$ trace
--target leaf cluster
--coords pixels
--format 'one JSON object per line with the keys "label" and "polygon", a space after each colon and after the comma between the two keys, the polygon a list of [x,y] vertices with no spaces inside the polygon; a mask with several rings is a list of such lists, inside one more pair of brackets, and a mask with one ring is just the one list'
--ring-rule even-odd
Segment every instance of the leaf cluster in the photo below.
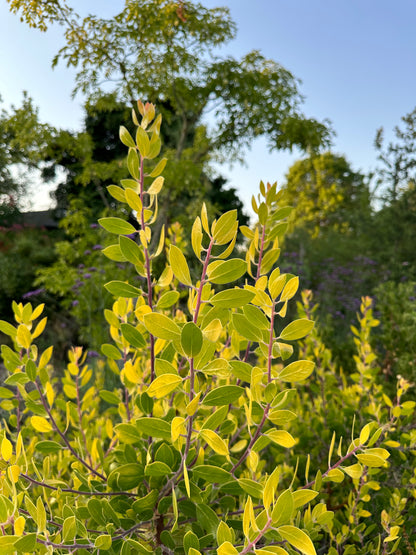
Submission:
{"label": "leaf cluster", "polygon": [[[412,429],[406,427],[415,404],[401,399],[411,385],[401,379],[394,403],[375,382],[376,366],[369,340],[370,329],[376,325],[368,298],[364,299],[359,328],[354,329],[357,373],[349,384],[337,377],[306,308],[300,317],[283,324],[290,303],[299,288],[298,276],[281,272],[276,265],[289,211],[275,185],[260,183],[260,191],[252,204],[259,221],[241,230],[247,240],[245,258],[232,258],[239,224],[234,209],[210,221],[205,204],[193,223],[191,242],[201,273],[196,280],[181,249],[170,242],[165,270],[156,279],[152,268],[166,247],[164,228],[155,235],[165,159],[151,165],[160,152],[160,118],[152,104],[139,102],[132,116],[136,133],[120,128],[120,140],[128,148],[127,165],[131,177],[109,187],[110,194],[136,216],[133,223],[112,215],[101,219],[99,224],[116,239],[103,252],[112,262],[128,262],[141,279],[139,283],[114,278],[104,286],[114,298],[112,308],[105,311],[111,339],[100,347],[107,367],[116,377],[117,385],[106,390],[100,366],[93,372],[81,347],[72,347],[62,380],[55,379],[51,362],[53,347],[38,349],[37,340],[45,328],[44,305],[13,304],[15,324],[0,321],[0,330],[11,338],[13,348],[2,345],[2,356],[8,375],[1,390],[3,409],[11,413],[1,432],[0,516],[2,524],[1,548],[4,553],[145,553],[290,554],[316,555],[316,548],[328,548],[331,554],[344,547],[355,553],[378,553],[382,542],[387,554],[398,548],[405,504],[397,492],[385,494],[390,506],[379,513],[381,527],[364,527],[361,520],[369,516],[364,507],[389,467],[390,449],[413,453]],[[327,487],[351,479],[357,494],[341,489],[331,495]],[[310,334],[297,357],[294,353],[293,343]],[[346,428],[352,434],[349,442],[336,441]],[[334,431],[333,416],[341,414],[346,419]],[[389,437],[404,422],[399,442]],[[353,412],[361,414],[359,424],[350,426]],[[333,507],[334,496],[340,499],[340,509]]]}

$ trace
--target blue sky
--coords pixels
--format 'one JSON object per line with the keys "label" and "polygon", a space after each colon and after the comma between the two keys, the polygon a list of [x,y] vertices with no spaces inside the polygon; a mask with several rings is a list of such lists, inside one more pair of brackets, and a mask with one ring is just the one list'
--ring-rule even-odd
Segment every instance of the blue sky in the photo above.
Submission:
{"label": "blue sky", "polygon": [[[412,0],[318,0],[201,0],[205,7],[228,6],[238,27],[237,38],[223,51],[237,58],[252,49],[259,49],[262,54],[279,62],[301,80],[300,90],[305,97],[303,111],[308,116],[320,119],[329,118],[336,132],[333,150],[347,157],[354,169],[367,172],[375,168],[376,154],[373,145],[376,129],[383,125],[388,139],[394,126],[400,123],[400,118],[416,106],[416,34],[413,29],[416,18],[416,2]],[[62,31],[58,28],[43,33],[29,28],[8,11],[8,3],[0,0],[0,92],[5,108],[11,103],[20,104],[23,90],[27,90],[39,107],[41,119],[55,125],[76,130],[80,128],[82,120],[81,97],[71,100],[74,72],[62,66],[51,70],[51,59],[63,43]],[[261,179],[281,182],[292,161],[300,157],[299,153],[268,153],[264,140],[258,140],[247,154],[245,166],[221,167],[220,172],[229,177],[229,184],[236,188],[247,206]],[[124,3],[118,0],[70,0],[70,4],[83,11],[110,17]],[[48,201],[47,193],[40,191],[32,199],[36,207],[44,207]]]}

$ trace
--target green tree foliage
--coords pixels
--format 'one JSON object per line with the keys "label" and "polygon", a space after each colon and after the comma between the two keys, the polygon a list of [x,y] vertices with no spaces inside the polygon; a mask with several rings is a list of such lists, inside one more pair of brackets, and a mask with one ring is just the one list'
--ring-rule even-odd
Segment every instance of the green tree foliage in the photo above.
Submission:
{"label": "green tree foliage", "polygon": [[52,136],[43,153],[45,165],[41,174],[45,180],[56,179],[57,175],[61,176],[53,195],[56,202],[56,209],[58,218],[69,215],[73,211],[72,200],[78,206],[85,207],[91,214],[91,222],[95,221],[104,210],[115,206],[106,190],[107,186],[128,176],[125,162],[118,135],[115,131],[126,119],[130,119],[130,110],[124,105],[115,101],[113,97],[107,95],[93,103],[87,102],[85,106],[84,128],[78,132],[71,132],[64,130],[56,130]]}
{"label": "green tree foliage", "polygon": [[328,152],[323,154],[310,156],[294,163],[288,171],[284,185],[285,200],[294,207],[293,220],[295,228],[305,228],[309,235],[313,237],[321,236],[329,231],[351,235],[363,228],[371,213],[369,188],[364,176],[360,173],[354,171],[344,157]]}
{"label": "green tree foliage", "polygon": [[[222,46],[234,37],[235,27],[227,8],[208,9],[198,2],[170,0],[128,0],[122,12],[108,20],[92,15],[82,19],[63,1],[50,6],[39,1],[9,0],[11,10],[19,14],[30,25],[44,29],[52,22],[58,22],[64,26],[66,43],[54,59],[54,65],[61,60],[68,65],[78,68],[75,91],[81,91],[88,95],[101,96],[103,88],[113,87],[119,100],[133,102],[140,97],[155,102],[168,102],[181,127],[175,150],[176,157],[181,158],[189,134],[197,126],[207,139],[194,145],[194,161],[219,150],[241,155],[241,149],[249,144],[256,136],[263,135],[268,139],[270,148],[290,148],[294,146],[316,149],[329,142],[330,132],[327,125],[305,117],[299,109],[302,99],[293,75],[276,62],[266,59],[254,50],[239,60],[229,58],[217,59],[215,49]],[[201,124],[201,119],[209,111],[215,112],[216,124],[208,133]]]}
{"label": "green tree foliage", "polygon": [[[39,349],[37,343],[46,325],[43,305],[13,304],[15,324],[0,321],[0,330],[9,336],[14,348],[3,346],[1,350],[8,377],[0,391],[2,409],[10,413],[2,426],[0,444],[0,516],[2,523],[0,546],[3,553],[99,553],[217,555],[249,554],[316,555],[317,551],[364,554],[393,553],[401,542],[414,545],[414,438],[409,431],[416,402],[403,400],[411,384],[400,378],[393,402],[383,391],[369,339],[375,325],[370,299],[363,298],[358,327],[352,328],[356,350],[356,372],[348,382],[331,363],[331,357],[315,331],[307,296],[300,317],[284,323],[287,307],[298,290],[299,278],[276,267],[288,211],[274,185],[261,184],[259,196],[252,202],[259,221],[243,230],[248,239],[246,260],[230,258],[239,226],[234,209],[210,221],[204,204],[192,227],[191,243],[200,268],[199,280],[193,279],[181,248],[171,243],[165,272],[156,280],[151,269],[165,247],[163,230],[152,247],[159,194],[165,183],[159,166],[144,170],[144,159],[153,159],[160,146],[158,142],[160,122],[151,104],[139,104],[136,140],[124,127],[119,136],[128,148],[127,162],[131,178],[109,192],[137,214],[135,223],[113,216],[100,219],[101,227],[112,235],[114,243],[103,253],[112,260],[126,260],[142,282],[113,279],[104,286],[114,298],[113,307],[105,312],[112,340],[100,348],[118,383],[112,390],[104,388],[100,367],[93,373],[80,346],[71,349],[63,380],[55,380],[50,362],[53,348]],[[250,276],[253,284],[233,285],[244,275]],[[301,345],[299,356],[294,355],[294,344],[311,333]]]}
{"label": "green tree foliage", "polygon": [[373,339],[383,358],[382,367],[387,377],[401,375],[412,381],[416,380],[416,343],[414,339],[414,332],[416,324],[416,283],[411,281],[400,283],[391,281],[380,284],[375,290],[376,308],[380,315],[381,324],[381,333]]}
{"label": "green tree foliage", "polygon": [[414,238],[416,231],[416,199],[415,194],[416,172],[416,109],[402,118],[402,125],[394,127],[394,139],[386,144],[384,137],[384,131],[381,127],[377,133],[375,144],[379,154],[379,163],[376,173],[378,179],[376,190],[380,207],[375,218],[373,236],[375,240],[373,248],[377,253],[385,271],[389,273],[387,277],[397,281],[405,276],[415,280],[416,272],[416,262],[414,254]]}
{"label": "green tree foliage", "polygon": [[24,94],[21,106],[12,106],[9,111],[3,109],[0,114],[0,225],[7,225],[16,219],[23,202],[28,200],[25,196],[27,189],[27,181],[30,176],[30,170],[38,167],[41,160],[41,154],[50,135],[50,127],[39,122],[37,110],[28,96]]}
{"label": "green tree foliage", "polygon": [[385,202],[393,204],[398,198],[402,190],[407,188],[408,184],[416,181],[416,107],[412,112],[402,117],[403,128],[396,126],[394,129],[395,140],[391,141],[386,145],[384,138],[384,129],[380,128],[377,132],[375,140],[375,146],[379,153],[378,157],[380,164],[377,169],[377,173],[379,182],[378,186],[382,188],[382,192],[381,197]]}

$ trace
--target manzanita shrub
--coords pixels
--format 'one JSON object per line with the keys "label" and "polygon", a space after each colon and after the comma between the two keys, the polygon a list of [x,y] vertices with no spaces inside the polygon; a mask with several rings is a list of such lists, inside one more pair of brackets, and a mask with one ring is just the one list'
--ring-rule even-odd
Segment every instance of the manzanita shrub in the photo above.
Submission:
{"label": "manzanita shrub", "polygon": [[[35,342],[46,326],[42,307],[13,303],[16,326],[2,321],[0,330],[9,335],[15,347],[2,346],[2,356],[8,375],[1,390],[2,409],[10,415],[3,420],[1,444],[0,553],[222,554],[243,554],[390,553],[398,549],[403,511],[399,486],[384,498],[397,500],[378,513],[374,526],[361,526],[366,515],[363,503],[370,504],[379,479],[389,474],[389,448],[401,446],[387,436],[407,420],[414,407],[401,401],[410,384],[400,382],[396,400],[387,399],[375,382],[374,359],[365,335],[368,325],[356,330],[358,374],[352,386],[336,377],[307,313],[283,326],[288,304],[298,291],[298,278],[275,267],[290,208],[281,205],[276,185],[262,185],[252,207],[259,218],[253,228],[241,227],[247,242],[246,257],[233,257],[238,224],[234,210],[209,223],[205,206],[193,224],[191,243],[201,268],[198,281],[192,280],[187,261],[178,245],[169,244],[166,269],[156,279],[152,272],[153,261],[166,249],[163,228],[159,237],[152,236],[152,225],[157,219],[158,195],[164,184],[162,174],[166,160],[151,165],[160,152],[160,116],[156,117],[154,105],[138,103],[140,122],[133,111],[136,138],[121,127],[120,139],[129,148],[127,162],[131,178],[109,187],[109,192],[137,217],[137,225],[112,217],[100,219],[101,226],[119,239],[103,251],[111,260],[131,263],[143,282],[110,281],[105,287],[115,298],[112,309],[105,312],[113,342],[101,346],[109,368],[119,380],[113,391],[103,389],[104,375],[93,373],[81,348],[72,348],[63,379],[55,378],[50,363],[52,347],[40,353]],[[406,448],[414,447],[411,425],[403,434]],[[311,331],[311,338],[296,346]],[[409,467],[408,479],[416,481]],[[316,358],[319,372],[313,373]]]}

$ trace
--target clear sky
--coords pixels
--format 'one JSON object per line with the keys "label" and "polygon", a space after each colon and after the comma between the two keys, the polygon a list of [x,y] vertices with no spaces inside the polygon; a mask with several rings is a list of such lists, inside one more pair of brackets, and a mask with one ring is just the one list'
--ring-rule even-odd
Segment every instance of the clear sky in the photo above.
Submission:
{"label": "clear sky", "polygon": [[[375,167],[376,155],[373,145],[376,129],[381,126],[385,127],[387,139],[402,117],[416,107],[416,35],[414,28],[416,17],[416,0],[251,0],[201,0],[206,7],[228,6],[238,27],[237,38],[223,51],[237,58],[252,49],[259,49],[262,54],[279,62],[301,80],[300,90],[305,97],[303,110],[306,116],[322,119],[329,118],[336,132],[333,150],[346,156],[355,170],[370,171]],[[74,72],[61,65],[52,71],[51,58],[64,43],[61,30],[57,28],[44,33],[30,29],[9,12],[6,0],[0,0],[0,94],[6,108],[12,103],[20,105],[23,90],[27,90],[40,110],[40,119],[56,126],[78,130],[82,122],[82,98],[71,99]],[[229,184],[236,188],[247,206],[260,180],[281,182],[292,161],[299,157],[299,153],[268,153],[264,142],[258,139],[247,156],[247,166],[221,167],[221,173],[229,177]],[[70,4],[83,13],[91,12],[107,17],[115,13],[124,3],[120,0],[69,0]],[[47,193],[40,191],[33,198],[36,207],[44,208],[48,201]]]}

